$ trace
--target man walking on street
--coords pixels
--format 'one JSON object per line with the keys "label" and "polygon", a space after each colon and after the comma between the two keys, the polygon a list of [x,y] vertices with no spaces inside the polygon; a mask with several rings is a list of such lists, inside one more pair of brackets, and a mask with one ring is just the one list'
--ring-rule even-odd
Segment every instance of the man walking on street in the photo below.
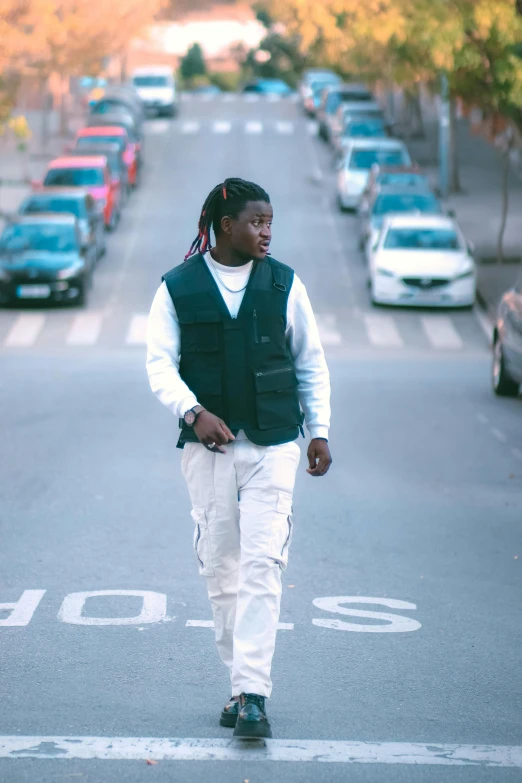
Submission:
{"label": "man walking on street", "polygon": [[[182,470],[191,496],[195,552],[200,573],[205,577],[213,613],[217,648],[231,678],[231,698],[222,711],[220,725],[234,727],[234,737],[272,737],[264,703],[273,690],[270,675],[280,611],[281,573],[286,568],[292,535],[292,494],[301,451],[295,442],[304,421],[312,438],[308,447],[308,474],[323,477],[332,463],[327,439],[330,420],[330,380],[313,312],[304,286],[292,269],[269,256],[273,211],[268,194],[256,184],[234,177],[217,186],[207,197],[200,216],[199,231],[184,262],[165,274],[153,302],[149,318],[147,368],[151,389],[180,421],[181,431],[178,447],[183,449]],[[215,235],[215,247],[210,244],[211,228]]]}

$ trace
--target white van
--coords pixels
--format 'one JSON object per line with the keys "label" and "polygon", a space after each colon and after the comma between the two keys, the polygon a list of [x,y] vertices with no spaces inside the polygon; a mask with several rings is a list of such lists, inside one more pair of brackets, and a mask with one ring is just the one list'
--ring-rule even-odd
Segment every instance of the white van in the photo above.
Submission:
{"label": "white van", "polygon": [[176,85],[172,68],[168,66],[155,66],[151,65],[138,68],[133,71],[131,78],[132,83],[144,105],[146,110],[150,110],[156,112],[158,116],[164,115],[172,117],[177,113],[177,96]]}

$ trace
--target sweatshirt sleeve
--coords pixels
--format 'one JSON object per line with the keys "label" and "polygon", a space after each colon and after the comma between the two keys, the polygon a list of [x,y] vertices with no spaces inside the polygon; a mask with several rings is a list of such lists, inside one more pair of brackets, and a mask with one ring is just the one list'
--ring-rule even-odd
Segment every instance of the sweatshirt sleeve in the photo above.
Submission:
{"label": "sweatshirt sleeve", "polygon": [[305,415],[305,422],[312,439],[318,437],[328,439],[330,420],[330,378],[314,314],[305,286],[296,274],[294,279],[287,303],[287,317],[286,338],[295,366],[298,383],[298,390],[300,402]]}
{"label": "sweatshirt sleeve", "polygon": [[164,282],[162,282],[155,295],[149,315],[147,330],[147,354],[146,367],[151,388],[153,392],[164,405],[178,418],[182,418],[185,412],[199,404],[196,397],[181,378],[179,373],[180,355],[180,329],[173,301]]}

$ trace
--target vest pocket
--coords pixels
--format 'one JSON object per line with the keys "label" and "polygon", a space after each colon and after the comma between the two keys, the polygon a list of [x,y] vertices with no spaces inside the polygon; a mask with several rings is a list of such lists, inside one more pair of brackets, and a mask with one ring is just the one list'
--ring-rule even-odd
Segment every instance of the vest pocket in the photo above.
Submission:
{"label": "vest pocket", "polygon": [[178,315],[178,320],[180,325],[181,339],[181,353],[206,353],[217,352],[219,348],[219,325],[222,321],[219,311],[199,311],[197,312],[183,312]]}
{"label": "vest pocket", "polygon": [[297,392],[297,380],[294,367],[290,366],[254,373],[256,393],[256,405],[258,424],[260,430],[290,427],[298,425],[302,421]]}
{"label": "vest pocket", "polygon": [[205,576],[213,576],[215,572],[212,561],[211,544],[210,540],[207,516],[204,508],[197,507],[193,507],[191,513],[195,526],[193,540],[194,552],[197,560],[199,573]]}
{"label": "vest pocket", "polygon": [[277,494],[277,501],[272,524],[272,531],[270,552],[269,557],[277,562],[283,572],[287,568],[288,562],[289,550],[292,539],[293,531],[293,517],[292,494],[280,490]]}

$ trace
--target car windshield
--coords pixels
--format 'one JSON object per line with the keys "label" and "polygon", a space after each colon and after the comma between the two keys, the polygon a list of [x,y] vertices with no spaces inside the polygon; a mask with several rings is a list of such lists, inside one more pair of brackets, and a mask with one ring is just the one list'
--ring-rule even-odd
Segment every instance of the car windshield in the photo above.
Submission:
{"label": "car windshield", "polygon": [[137,76],[133,78],[133,84],[137,87],[165,87],[169,86],[169,80],[167,76],[155,75],[145,75],[141,76]]}
{"label": "car windshield", "polygon": [[453,229],[419,228],[392,228],[388,231],[383,245],[385,249],[443,250],[450,251],[457,251],[462,249],[457,233]]}
{"label": "car windshield", "polygon": [[394,194],[382,194],[378,196],[373,206],[372,215],[379,216],[392,212],[399,212],[418,211],[422,213],[433,213],[440,214],[442,210],[440,203],[434,195],[430,193],[398,193]]}
{"label": "car windshield", "polygon": [[43,183],[44,186],[63,186],[67,187],[72,186],[80,187],[85,186],[89,187],[104,186],[104,170],[100,167],[90,167],[86,168],[74,167],[70,168],[56,168],[50,169],[47,173]]}
{"label": "car windshield", "polygon": [[378,119],[365,121],[351,122],[344,128],[343,136],[348,137],[381,137],[386,136],[386,130],[382,121]]}
{"label": "car windshield", "polygon": [[49,223],[36,223],[34,224],[20,224],[7,227],[0,239],[0,253],[4,255],[16,252],[23,252],[29,250],[66,253],[78,250],[78,244],[74,226]]}
{"label": "car windshield", "polygon": [[409,160],[406,151],[402,149],[397,149],[376,148],[372,149],[354,149],[350,158],[349,169],[368,170],[375,164],[394,166],[409,165]]}
{"label": "car windshield", "polygon": [[115,136],[107,135],[87,135],[81,136],[77,139],[77,147],[96,145],[99,144],[117,144],[120,151],[125,150],[126,143],[124,137],[120,135]]}
{"label": "car windshield", "polygon": [[45,212],[64,213],[69,213],[79,217],[84,217],[86,213],[85,208],[85,203],[84,199],[73,199],[54,197],[39,197],[30,199],[23,207],[22,214],[32,214]]}
{"label": "car windshield", "polygon": [[424,175],[407,172],[383,172],[378,175],[377,182],[383,185],[387,185],[422,187],[429,188],[429,179]]}

